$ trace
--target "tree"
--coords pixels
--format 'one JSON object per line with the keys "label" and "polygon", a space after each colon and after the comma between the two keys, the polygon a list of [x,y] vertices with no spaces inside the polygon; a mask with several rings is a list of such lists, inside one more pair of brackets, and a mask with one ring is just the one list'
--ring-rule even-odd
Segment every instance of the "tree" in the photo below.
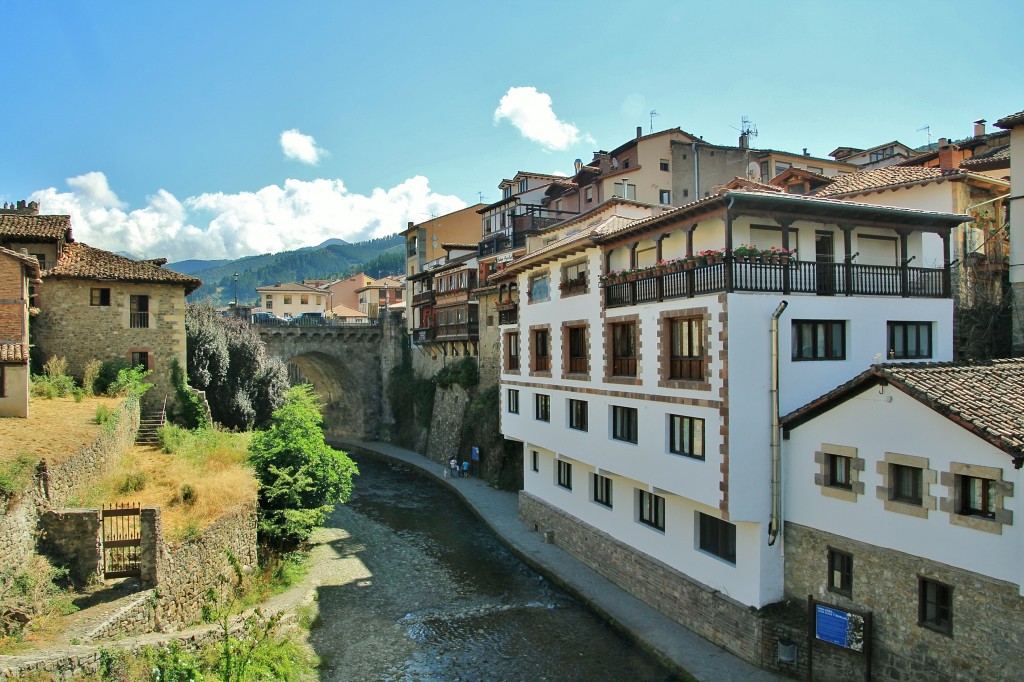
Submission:
{"label": "tree", "polygon": [[244,429],[265,427],[269,422],[272,412],[283,404],[288,385],[286,366],[278,359],[267,354],[264,344],[252,327],[241,320],[223,317],[217,314],[209,302],[188,304],[186,312],[186,328],[189,384],[198,390],[205,390],[214,420],[230,428]]}
{"label": "tree", "polygon": [[311,385],[305,384],[288,389],[284,405],[273,412],[268,430],[255,433],[250,444],[250,461],[254,466],[259,484],[259,531],[266,543],[281,548],[292,547],[306,540],[314,528],[322,523],[334,506],[348,500],[353,486],[352,476],[358,475],[358,468],[346,454],[327,445],[323,438],[321,407]]}

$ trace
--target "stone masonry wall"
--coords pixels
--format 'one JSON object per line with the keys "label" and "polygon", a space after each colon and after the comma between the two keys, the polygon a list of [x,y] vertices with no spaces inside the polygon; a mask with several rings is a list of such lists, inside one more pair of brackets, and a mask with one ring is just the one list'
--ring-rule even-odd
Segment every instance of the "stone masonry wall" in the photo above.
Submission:
{"label": "stone masonry wall", "polygon": [[74,579],[85,582],[92,578],[102,578],[102,521],[100,509],[66,509],[65,510],[44,512],[41,519],[43,534],[41,541],[41,550],[48,556],[57,558],[63,563],[70,566]]}
{"label": "stone masonry wall", "polygon": [[460,386],[454,385],[448,388],[436,388],[430,435],[425,455],[430,459],[439,463],[445,463],[454,454],[460,462],[469,458],[469,452],[459,452],[460,436],[470,398],[468,392]]}
{"label": "stone masonry wall", "polygon": [[97,440],[60,464],[49,467],[41,461],[33,488],[7,499],[0,498],[0,574],[21,570],[27,563],[30,555],[35,551],[37,530],[40,524],[38,506],[57,508],[66,506],[81,485],[86,485],[115,465],[121,453],[133,443],[139,420],[138,401],[126,400],[115,413],[110,427],[103,430]]}
{"label": "stone masonry wall", "polygon": [[636,551],[607,534],[569,515],[522,490],[519,497],[519,515],[521,521],[542,531],[553,531],[554,543],[609,580],[679,623],[734,654],[756,665],[761,663],[761,620],[744,605],[698,583],[663,563]]}
{"label": "stone masonry wall", "polygon": [[478,361],[480,376],[480,386],[482,390],[499,382],[501,365],[499,315],[493,304],[498,300],[497,292],[479,296],[479,324]]}
{"label": "stone masonry wall", "polygon": [[[944,680],[1017,679],[1024,668],[1024,601],[1015,585],[893,550],[888,550],[789,522],[786,526],[786,596],[806,601],[807,594],[838,607],[872,612],[874,629],[872,679],[883,680],[939,679]],[[918,585],[919,575],[953,587],[952,634],[943,634],[918,625]],[[827,559],[829,547],[853,556],[852,599],[827,589]],[[818,660],[820,646],[815,645],[814,679],[831,680],[864,679],[854,671],[827,668]]]}
{"label": "stone masonry wall", "polygon": [[[103,361],[116,359],[131,360],[131,353],[146,351],[149,355],[149,367],[153,372],[149,379],[155,386],[143,398],[145,404],[159,406],[165,397],[173,398],[174,390],[170,376],[171,360],[175,358],[185,367],[186,361],[185,312],[184,290],[181,285],[48,278],[39,289],[38,302],[41,312],[33,323],[33,339],[44,360],[54,356],[64,356],[68,361],[70,373],[80,379],[88,362],[94,359]],[[149,328],[131,328],[130,323],[130,295],[149,295]],[[110,288],[110,306],[90,306],[90,292],[93,287]]]}
{"label": "stone masonry wall", "polygon": [[124,400],[104,427],[97,440],[71,457],[52,465],[44,461],[40,466],[39,481],[41,493],[52,509],[69,506],[80,487],[98,479],[116,466],[122,453],[133,445],[139,424],[139,401],[129,398]]}

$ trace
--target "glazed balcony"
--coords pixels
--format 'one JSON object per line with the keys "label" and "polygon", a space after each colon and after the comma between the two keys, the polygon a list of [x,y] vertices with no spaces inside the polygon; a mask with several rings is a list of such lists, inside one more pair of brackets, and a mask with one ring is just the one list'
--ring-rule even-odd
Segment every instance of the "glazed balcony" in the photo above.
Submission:
{"label": "glazed balcony", "polygon": [[509,228],[493,232],[484,236],[478,246],[478,257],[483,257],[524,248],[526,244],[526,234],[522,232],[516,232]]}
{"label": "glazed balcony", "polygon": [[438,341],[475,341],[479,338],[477,322],[465,322],[452,324],[438,325],[436,327],[434,339]]}
{"label": "glazed balcony", "polygon": [[861,265],[848,262],[830,263],[792,260],[785,264],[741,262],[733,257],[720,262],[673,272],[627,275],[624,281],[603,284],[605,307],[610,308],[723,292],[794,293],[846,296],[890,296],[932,298],[948,298],[951,294],[948,269],[901,266]]}

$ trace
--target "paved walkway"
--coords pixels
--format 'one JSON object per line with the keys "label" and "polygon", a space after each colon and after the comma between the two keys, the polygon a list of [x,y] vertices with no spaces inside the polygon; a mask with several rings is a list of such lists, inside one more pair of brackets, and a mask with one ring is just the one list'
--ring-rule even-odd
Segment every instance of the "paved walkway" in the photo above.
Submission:
{"label": "paved walkway", "polygon": [[699,681],[738,680],[766,681],[787,679],[748,664],[677,623],[610,582],[560,548],[542,541],[541,535],[528,529],[518,518],[518,496],[511,492],[496,490],[478,478],[458,479],[443,478],[444,466],[412,451],[388,443],[356,441],[334,441],[334,445],[349,446],[373,452],[401,461],[426,473],[454,490],[477,516],[483,520],[510,549],[529,565],[583,601],[613,624],[627,632],[649,651],[669,666],[682,669]]}

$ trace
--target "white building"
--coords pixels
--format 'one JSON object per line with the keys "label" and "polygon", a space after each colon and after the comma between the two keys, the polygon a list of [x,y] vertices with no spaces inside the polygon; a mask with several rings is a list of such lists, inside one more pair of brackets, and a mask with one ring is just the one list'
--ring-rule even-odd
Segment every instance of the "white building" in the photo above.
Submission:
{"label": "white building", "polygon": [[[782,414],[792,411],[888,355],[948,361],[952,355],[952,308],[948,268],[926,269],[907,266],[929,234],[944,242],[963,217],[770,192],[728,191],[640,221],[609,219],[582,223],[581,230],[509,264],[498,281],[519,291],[518,316],[502,319],[502,429],[505,437],[524,443],[524,483],[519,505],[522,521],[553,533],[554,541],[615,582],[696,631],[749,660],[760,661],[761,629],[751,611],[783,598],[782,542],[772,533],[781,520],[772,457],[772,315],[784,300],[789,301],[779,325]],[[849,262],[862,240],[894,237],[900,251],[900,265],[866,266]],[[775,261],[740,262],[741,244],[775,250]],[[675,272],[688,254],[713,262],[725,248],[724,261]],[[632,281],[614,282],[601,276],[624,269]]]}
{"label": "white building", "polygon": [[799,600],[811,595],[838,608],[873,613],[875,634],[872,676],[876,679],[899,679],[899,670],[939,679],[1016,679],[1024,665],[1020,639],[1024,630],[1024,572],[1021,567],[1022,527],[1021,465],[1024,461],[1024,359],[966,365],[915,363],[876,366],[785,417],[785,513],[786,595]]}

